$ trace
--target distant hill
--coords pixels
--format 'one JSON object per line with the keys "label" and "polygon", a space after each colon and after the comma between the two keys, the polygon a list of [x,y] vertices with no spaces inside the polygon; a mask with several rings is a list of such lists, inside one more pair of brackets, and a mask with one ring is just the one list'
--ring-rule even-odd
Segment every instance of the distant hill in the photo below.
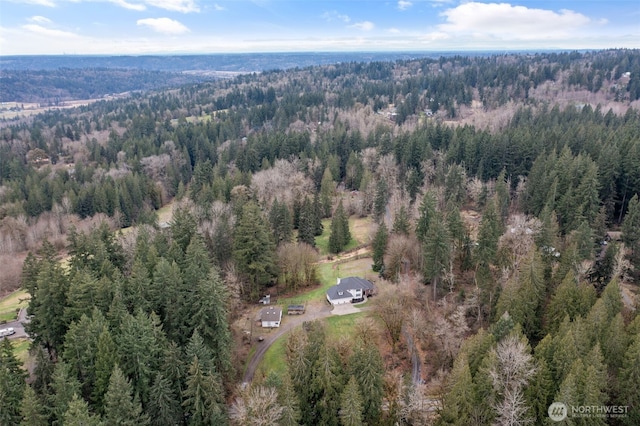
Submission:
{"label": "distant hill", "polygon": [[0,70],[56,70],[62,68],[82,69],[86,68],[131,69],[180,72],[187,71],[221,71],[246,73],[277,69],[286,69],[346,62],[363,62],[403,60],[428,57],[452,56],[454,52],[305,52],[303,53],[257,53],[235,54],[195,55],[119,56],[81,56],[71,55],[49,56],[0,56]]}

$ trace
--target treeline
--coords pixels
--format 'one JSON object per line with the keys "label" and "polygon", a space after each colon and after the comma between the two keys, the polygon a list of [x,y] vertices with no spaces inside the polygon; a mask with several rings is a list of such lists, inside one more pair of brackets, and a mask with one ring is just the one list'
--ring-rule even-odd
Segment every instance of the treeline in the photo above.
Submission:
{"label": "treeline", "polygon": [[54,70],[1,70],[3,83],[0,89],[0,102],[38,103],[48,106],[60,105],[65,102],[74,100],[97,99],[109,95],[119,94],[132,91],[149,91],[177,87],[188,84],[192,84],[213,79],[202,75],[172,72],[130,69],[86,68],[81,69],[71,68],[61,68]]}

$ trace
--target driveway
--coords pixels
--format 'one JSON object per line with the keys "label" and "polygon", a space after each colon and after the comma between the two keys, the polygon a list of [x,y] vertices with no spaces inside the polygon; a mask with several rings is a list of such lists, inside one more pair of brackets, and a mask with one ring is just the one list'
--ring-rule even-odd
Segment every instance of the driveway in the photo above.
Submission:
{"label": "driveway", "polygon": [[10,339],[25,338],[29,337],[25,331],[23,324],[25,324],[29,322],[27,318],[27,312],[26,308],[22,308],[19,312],[17,320],[13,321],[0,325],[0,328],[14,328],[15,334],[6,337]]}

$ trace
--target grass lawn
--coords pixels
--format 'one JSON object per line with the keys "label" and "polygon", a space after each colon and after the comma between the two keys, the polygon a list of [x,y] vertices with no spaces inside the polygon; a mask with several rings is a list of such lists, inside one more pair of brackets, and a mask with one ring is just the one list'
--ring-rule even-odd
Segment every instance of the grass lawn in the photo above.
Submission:
{"label": "grass lawn", "polygon": [[267,376],[271,371],[279,375],[287,371],[286,354],[286,342],[288,338],[288,333],[287,333],[276,340],[271,347],[267,350],[256,372],[257,377]]}
{"label": "grass lawn", "polygon": [[341,336],[346,336],[351,337],[355,331],[353,326],[355,325],[356,321],[364,316],[365,312],[361,312],[348,315],[334,316],[329,317],[324,320],[327,326],[326,329],[327,336],[329,339],[333,338],[337,338]]}
{"label": "grass lawn", "polygon": [[29,349],[30,343],[29,339],[25,338],[20,338],[18,339],[14,339],[11,341],[14,349],[14,355],[25,365],[29,357]]}
{"label": "grass lawn", "polygon": [[20,308],[28,307],[30,296],[26,290],[19,290],[12,293],[0,300],[0,323],[14,321],[17,317],[17,313]]}

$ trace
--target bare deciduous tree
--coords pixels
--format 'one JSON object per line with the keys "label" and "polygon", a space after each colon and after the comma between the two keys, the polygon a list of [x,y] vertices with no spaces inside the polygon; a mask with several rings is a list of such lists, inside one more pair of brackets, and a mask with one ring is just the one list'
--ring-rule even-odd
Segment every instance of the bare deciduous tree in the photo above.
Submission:
{"label": "bare deciduous tree", "polygon": [[278,394],[276,390],[270,387],[256,386],[243,390],[230,408],[230,417],[232,424],[242,426],[269,426],[277,424],[283,412],[283,407],[277,401]]}

